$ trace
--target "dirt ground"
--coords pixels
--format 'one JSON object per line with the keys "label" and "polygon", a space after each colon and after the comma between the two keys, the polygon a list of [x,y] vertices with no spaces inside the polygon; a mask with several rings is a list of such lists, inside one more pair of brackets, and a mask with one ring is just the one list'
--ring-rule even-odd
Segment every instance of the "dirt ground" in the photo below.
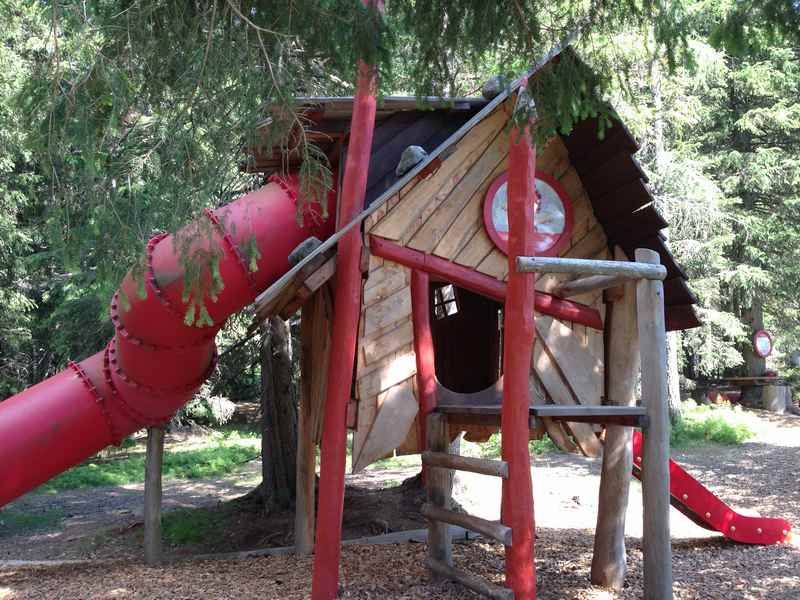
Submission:
{"label": "dirt ground", "polygon": [[[143,534],[143,483],[122,486],[62,491],[56,494],[29,494],[5,507],[16,515],[25,515],[38,522],[35,526],[23,527],[5,524],[0,511],[0,564],[5,560],[24,560],[141,559]],[[169,559],[193,555],[289,546],[293,544],[294,511],[273,511],[268,515],[255,503],[242,504],[235,501],[257,486],[261,476],[261,460],[254,460],[229,476],[199,480],[163,480],[162,509],[165,513],[178,509],[205,509],[204,516],[221,520],[223,530],[212,538],[176,546],[165,545],[165,557]],[[419,486],[401,486],[402,481],[412,477],[419,471],[418,467],[400,469],[374,470],[348,476],[342,535],[346,540],[427,527],[420,511],[426,492]],[[192,445],[190,440],[175,445],[184,448]]]}
{"label": "dirt ground", "polygon": [[[128,542],[135,537],[124,530],[139,519],[140,486],[58,494],[46,501],[61,502],[72,514],[55,528],[4,535],[0,530],[0,559],[75,557],[129,557],[118,562],[53,568],[7,568],[0,571],[0,600],[39,598],[308,598],[312,560],[285,555],[238,561],[187,561],[160,568],[147,568],[138,561],[138,548]],[[596,514],[599,461],[556,453],[535,458],[533,471],[537,533],[536,553],[539,599],[641,599],[641,486],[633,483],[627,522],[629,572],[626,587],[620,594],[592,587],[588,579]],[[800,526],[800,417],[780,417],[759,413],[761,426],[755,439],[735,447],[708,446],[675,452],[674,457],[728,503],[744,512],[783,517]],[[673,509],[671,523],[673,537],[675,598],[750,599],[760,598],[800,599],[800,548],[797,544],[765,547],[739,545],[699,528]],[[423,564],[426,545],[410,543],[384,546],[346,546],[342,552],[343,599],[475,598],[471,593],[452,583],[431,584]],[[235,496],[253,486],[253,471],[215,481],[166,483],[165,494],[169,506],[207,506]],[[454,496],[469,511],[495,520],[499,513],[499,485],[489,477],[458,477]],[[456,565],[499,582],[503,568],[503,548],[474,541],[455,545]],[[397,482],[417,471],[413,465],[389,471],[371,471],[350,478],[349,483],[375,488],[388,481]],[[92,534],[112,524],[126,543],[116,546],[106,540],[92,544]],[[14,503],[13,510],[30,512],[43,508],[44,496],[30,496]]]}

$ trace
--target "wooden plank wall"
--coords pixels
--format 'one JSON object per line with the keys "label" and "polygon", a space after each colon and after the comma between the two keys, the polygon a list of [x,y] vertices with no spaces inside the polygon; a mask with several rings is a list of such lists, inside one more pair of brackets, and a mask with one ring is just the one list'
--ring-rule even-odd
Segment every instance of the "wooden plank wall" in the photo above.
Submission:
{"label": "wooden plank wall", "polygon": [[[432,176],[409,184],[365,221],[365,232],[460,264],[501,280],[507,280],[507,256],[495,247],[485,231],[482,212],[485,193],[494,178],[507,169],[508,134],[505,127],[513,103],[511,99],[500,106],[455,145]],[[358,422],[354,439],[353,464],[356,471],[396,449],[369,439],[378,436],[376,422],[383,430],[378,418],[383,405],[398,405],[399,389],[415,391],[415,360],[412,335],[409,269],[371,256],[369,278],[365,285],[357,370]],[[583,326],[549,319],[545,324],[553,348],[549,348],[567,385],[581,404],[601,404],[603,389],[603,332]],[[537,155],[537,170],[553,175],[562,184],[572,201],[574,226],[570,241],[560,256],[610,260],[607,237],[594,214],[588,196],[560,138],[556,136]],[[417,452],[415,419],[409,423],[411,409],[394,407],[393,411],[404,416],[395,426],[408,429],[407,437],[397,450],[400,454]],[[548,275],[538,279],[537,290],[548,292],[570,276]],[[605,313],[602,291],[573,298]]]}
{"label": "wooden plank wall", "polygon": [[[392,452],[406,437],[413,424],[417,409],[415,389],[416,360],[413,348],[413,338],[411,317],[410,270],[371,255],[369,276],[364,287],[356,372],[356,394],[358,402],[357,427],[353,441],[353,471],[359,470]],[[374,427],[394,420],[392,431],[401,430],[400,439],[395,442]],[[379,419],[382,409],[388,412]]]}

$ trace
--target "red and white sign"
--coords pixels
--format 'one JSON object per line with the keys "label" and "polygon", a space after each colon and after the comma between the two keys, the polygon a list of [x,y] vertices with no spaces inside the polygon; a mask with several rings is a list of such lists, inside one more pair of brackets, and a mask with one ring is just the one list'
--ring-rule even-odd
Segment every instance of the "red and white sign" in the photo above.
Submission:
{"label": "red and white sign", "polygon": [[753,336],[753,346],[756,353],[763,358],[770,356],[773,350],[773,341],[770,333],[762,329],[755,332]]}
{"label": "red and white sign", "polygon": [[[536,204],[534,223],[535,235],[534,242],[536,256],[556,256],[569,241],[573,226],[573,216],[571,202],[566,192],[558,181],[549,174],[537,172],[535,183],[537,198],[533,199]],[[488,234],[497,247],[505,253],[508,253],[508,235],[507,188],[508,173],[504,172],[491,183],[484,199],[484,222]]]}

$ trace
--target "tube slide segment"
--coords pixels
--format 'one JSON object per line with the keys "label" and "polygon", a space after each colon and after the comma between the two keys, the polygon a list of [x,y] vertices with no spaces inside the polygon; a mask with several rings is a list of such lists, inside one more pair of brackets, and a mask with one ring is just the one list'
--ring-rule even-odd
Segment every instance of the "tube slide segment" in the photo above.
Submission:
{"label": "tube slide segment", "polygon": [[[333,219],[322,220],[319,204],[304,204],[303,225],[297,223],[296,204],[299,187],[296,176],[285,178],[272,177],[267,185],[217,210],[205,210],[203,216],[173,235],[159,234],[148,242],[143,285],[129,271],[111,302],[110,312],[116,333],[105,349],[48,379],[0,403],[0,507],[92,455],[109,444],[119,444],[124,437],[144,427],[164,424],[190,398],[215,368],[216,358],[215,336],[229,316],[251,303],[259,293],[289,269],[288,255],[300,242],[312,235],[324,240],[332,233]],[[183,300],[185,275],[180,256],[219,259],[219,276],[224,287],[213,297],[203,298],[213,326],[186,325],[188,304]],[[209,268],[200,274],[203,291],[215,280]],[[328,195],[329,212],[333,213],[334,191]],[[257,249],[259,253],[246,259],[246,249]]]}
{"label": "tube slide segment", "polygon": [[[670,460],[669,464],[670,474],[670,497],[671,505],[700,526],[713,531],[718,531],[730,539],[740,543],[766,545],[790,542],[792,535],[791,524],[783,519],[742,515],[734,510],[699,482],[674,461]],[[643,437],[641,432],[635,431],[633,439],[633,451],[634,461],[633,474],[637,479],[641,479],[641,466]]]}

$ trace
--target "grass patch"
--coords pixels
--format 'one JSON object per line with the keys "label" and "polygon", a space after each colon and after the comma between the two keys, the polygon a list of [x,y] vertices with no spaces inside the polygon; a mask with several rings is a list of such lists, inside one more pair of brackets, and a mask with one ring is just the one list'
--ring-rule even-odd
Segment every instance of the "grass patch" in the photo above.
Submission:
{"label": "grass patch", "polygon": [[731,445],[740,444],[755,436],[755,431],[758,427],[758,420],[756,416],[741,409],[741,407],[728,404],[714,405],[699,405],[692,400],[682,403],[682,421],[671,429],[670,442],[673,447],[685,447],[709,442],[718,444]]}
{"label": "grass patch", "polygon": [[374,470],[378,470],[399,469],[418,466],[421,466],[421,456],[416,454],[414,455],[406,455],[394,456],[379,460],[369,466],[369,469]]}
{"label": "grass patch", "polygon": [[163,538],[169,545],[176,546],[187,544],[214,543],[222,539],[224,528],[224,517],[221,512],[209,509],[179,509],[165,513],[162,517],[162,532]]}
{"label": "grass patch", "polygon": [[[501,455],[501,434],[495,433],[485,442],[470,442],[462,439],[460,443],[460,454],[464,456],[492,459],[498,459]],[[389,457],[375,462],[368,468],[378,470],[398,469],[421,466],[420,455],[406,455]],[[559,449],[548,436],[541,439],[529,441],[529,452],[534,455],[542,455]]]}
{"label": "grass patch", "polygon": [[[501,455],[501,437],[499,433],[495,433],[486,442],[476,443],[462,441],[462,455],[491,459],[498,459]],[[534,455],[542,455],[558,449],[548,436],[544,436],[542,439],[529,441],[529,452]]]}
{"label": "grass patch", "polygon": [[[208,446],[196,449],[170,452],[167,448],[164,453],[163,474],[164,478],[185,479],[192,479],[218,476],[227,474],[260,454],[260,448],[255,438],[232,432],[210,437]],[[49,492],[103,486],[115,486],[143,482],[146,457],[144,453],[130,455],[124,458],[112,460],[94,459],[68,470],[40,487],[39,491]]]}
{"label": "grass patch", "polygon": [[0,511],[0,534],[5,533],[13,533],[19,531],[25,531],[55,527],[66,517],[62,511],[53,509],[30,513],[19,512],[5,509]]}

